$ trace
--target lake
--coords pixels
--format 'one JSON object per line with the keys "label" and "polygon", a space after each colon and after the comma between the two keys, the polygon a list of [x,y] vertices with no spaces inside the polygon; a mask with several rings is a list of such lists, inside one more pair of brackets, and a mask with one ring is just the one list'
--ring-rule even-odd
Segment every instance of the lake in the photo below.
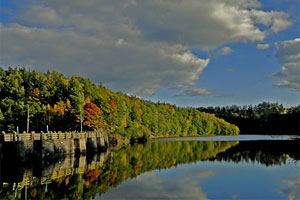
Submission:
{"label": "lake", "polygon": [[287,136],[274,137],[268,136],[229,136],[227,137],[202,137],[180,138],[161,138],[142,144],[134,144],[119,148],[111,148],[99,154],[74,157],[68,157],[57,160],[17,160],[1,155],[0,174],[0,199],[115,199],[256,199],[299,199],[300,177],[300,164],[299,141]]}

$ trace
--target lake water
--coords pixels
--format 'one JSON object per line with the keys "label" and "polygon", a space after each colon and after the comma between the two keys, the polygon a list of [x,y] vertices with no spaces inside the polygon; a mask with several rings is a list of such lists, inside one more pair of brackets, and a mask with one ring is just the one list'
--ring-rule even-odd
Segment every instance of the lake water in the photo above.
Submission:
{"label": "lake water", "polygon": [[0,199],[115,199],[230,199],[299,199],[300,177],[300,165],[299,140],[293,140],[289,137],[252,136],[232,137],[205,137],[157,139],[148,143],[130,145],[118,149],[112,148],[100,154],[76,157],[69,157],[59,160],[29,160],[17,161],[2,155],[0,167]]}

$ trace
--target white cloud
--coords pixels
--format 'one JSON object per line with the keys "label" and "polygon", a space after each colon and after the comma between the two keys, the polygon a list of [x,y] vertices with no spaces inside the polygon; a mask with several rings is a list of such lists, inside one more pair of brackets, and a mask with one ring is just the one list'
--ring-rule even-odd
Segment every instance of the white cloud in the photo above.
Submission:
{"label": "white cloud", "polygon": [[[96,38],[86,36],[72,30],[61,32],[56,30],[40,29],[34,29],[17,25],[12,25],[1,31],[1,35],[7,39],[3,41],[3,45],[7,46],[6,50],[2,55],[2,62],[14,60],[13,66],[26,64],[31,65],[40,70],[54,69],[67,74],[77,74],[91,77],[94,81],[106,83],[113,89],[127,91],[136,95],[152,95],[154,92],[163,87],[172,88],[184,88],[192,86],[209,62],[209,59],[200,59],[195,56],[187,49],[179,45],[173,45],[161,43],[146,43],[142,41],[138,41],[135,43],[130,43],[123,40],[99,40]],[[45,42],[46,41],[51,41],[51,43]],[[18,36],[18,40],[14,39]],[[14,54],[7,52],[15,52]]]}
{"label": "white cloud", "polygon": [[[142,27],[146,26],[145,30],[150,28],[152,31],[147,32],[146,35],[148,39],[157,39],[175,42],[183,43],[190,46],[196,46],[201,49],[208,50],[214,49],[227,42],[246,41],[261,41],[266,37],[267,33],[266,31],[261,31],[256,25],[250,8],[258,8],[260,4],[254,0],[230,0],[226,1],[214,0],[210,1],[186,0],[185,1],[179,0],[167,0],[163,1],[155,0],[153,1],[148,1],[140,5],[135,9],[131,10],[131,15],[139,18],[142,23]],[[144,11],[148,9],[151,13]],[[271,15],[267,13],[266,16]]]}
{"label": "white cloud", "polygon": [[56,12],[56,10],[50,7],[44,7],[40,5],[31,5],[31,6],[27,8],[23,8],[20,12],[20,15],[16,16],[16,20],[21,22],[26,23],[30,25],[36,26],[40,26],[40,25],[49,27],[50,26],[57,26],[61,24],[63,20]]}
{"label": "white cloud", "polygon": [[[0,29],[1,39],[1,47],[0,60],[2,65],[21,66],[25,65],[40,71],[54,69],[67,75],[74,74],[87,76],[96,82],[101,81],[113,89],[131,93],[137,95],[151,95],[161,88],[187,88],[192,86],[209,64],[209,59],[196,57],[191,53],[194,47],[203,50],[213,50],[226,43],[242,41],[247,42],[263,41],[268,34],[287,28],[290,23],[287,19],[288,15],[279,11],[266,12],[260,9],[262,5],[256,0],[163,0],[146,1],[142,0],[126,0],[122,1],[104,0],[90,0],[86,1],[78,0],[28,0],[26,6],[17,10],[17,14],[11,19],[15,23],[2,25]],[[255,23],[260,23],[267,26],[267,30],[260,30]],[[228,48],[223,49],[224,53],[230,53]],[[269,19],[267,21],[261,20],[265,18]]]}
{"label": "white cloud", "polygon": [[280,63],[283,64],[279,72],[270,76],[272,78],[276,78],[282,80],[282,82],[275,84],[276,87],[280,87],[289,88],[293,89],[297,91],[300,91],[300,38],[296,38],[293,40],[291,40],[275,43],[277,50],[277,55],[276,55]]}
{"label": "white cloud", "polygon": [[278,32],[286,29],[292,25],[293,24],[289,21],[288,20],[289,15],[287,13],[279,11],[270,11],[268,12],[260,10],[251,10],[251,17],[255,19],[253,20],[257,23],[267,26],[271,26],[270,30],[268,31],[273,32]]}
{"label": "white cloud", "polygon": [[270,47],[270,45],[268,44],[257,44],[256,47],[257,49],[266,50],[264,49],[269,49]]}
{"label": "white cloud", "polygon": [[182,92],[182,93],[175,95],[175,97],[184,96],[206,96],[211,95],[215,93],[215,91],[202,88],[190,88],[192,89],[187,89]]}
{"label": "white cloud", "polygon": [[226,46],[220,49],[216,52],[216,55],[227,55],[233,52],[233,50],[229,47]]}

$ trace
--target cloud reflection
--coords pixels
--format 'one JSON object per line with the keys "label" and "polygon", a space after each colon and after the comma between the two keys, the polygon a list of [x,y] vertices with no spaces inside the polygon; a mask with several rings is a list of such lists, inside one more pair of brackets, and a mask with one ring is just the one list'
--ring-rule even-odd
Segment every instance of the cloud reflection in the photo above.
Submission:
{"label": "cloud reflection", "polygon": [[192,177],[201,179],[205,179],[216,175],[216,172],[211,170],[196,170],[180,169],[176,170],[179,172],[185,173],[183,174],[187,176],[188,177]]}
{"label": "cloud reflection", "polygon": [[296,200],[300,199],[300,176],[293,178],[288,178],[280,179],[280,182],[288,184],[287,185],[287,187],[276,189],[279,193],[283,193],[283,194],[287,195],[289,200]]}
{"label": "cloud reflection", "polygon": [[116,188],[110,190],[96,199],[192,199],[207,199],[206,194],[202,190],[199,184],[200,179],[208,178],[215,175],[215,172],[209,170],[205,171],[201,170],[191,170],[193,171],[185,170],[175,170],[185,176],[179,176],[168,178],[160,177],[157,173],[153,172],[146,173],[140,176],[135,179],[126,181],[121,185]]}

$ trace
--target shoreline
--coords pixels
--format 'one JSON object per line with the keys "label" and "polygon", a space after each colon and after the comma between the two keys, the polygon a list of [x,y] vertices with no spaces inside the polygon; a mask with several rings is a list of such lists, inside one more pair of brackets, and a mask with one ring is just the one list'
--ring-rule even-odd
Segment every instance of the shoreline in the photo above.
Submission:
{"label": "shoreline", "polygon": [[162,141],[248,141],[267,140],[289,140],[300,139],[300,136],[296,135],[228,135],[222,136],[213,135],[209,136],[194,136],[174,137],[154,137],[150,140],[158,142]]}

